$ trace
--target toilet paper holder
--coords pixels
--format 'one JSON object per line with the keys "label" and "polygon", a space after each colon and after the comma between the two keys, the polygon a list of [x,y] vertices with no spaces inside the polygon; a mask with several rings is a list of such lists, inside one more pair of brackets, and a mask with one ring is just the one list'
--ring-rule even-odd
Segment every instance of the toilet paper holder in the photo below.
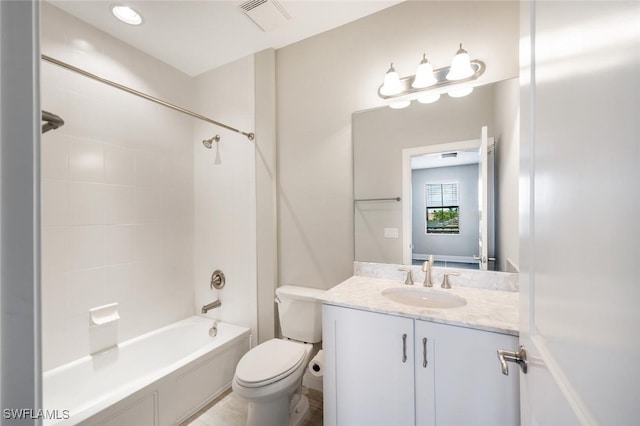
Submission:
{"label": "toilet paper holder", "polygon": [[311,360],[308,367],[309,371],[313,376],[320,377],[324,376],[323,353],[322,348]]}

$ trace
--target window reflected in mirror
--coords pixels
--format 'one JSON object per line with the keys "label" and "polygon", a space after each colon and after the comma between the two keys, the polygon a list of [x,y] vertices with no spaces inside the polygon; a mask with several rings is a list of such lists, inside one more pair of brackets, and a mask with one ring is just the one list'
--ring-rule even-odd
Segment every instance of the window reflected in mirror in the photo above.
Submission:
{"label": "window reflected in mirror", "polygon": [[459,217],[459,201],[458,182],[451,183],[429,183],[425,184],[425,209],[426,213],[425,220],[426,224],[425,229],[425,234],[460,234]]}

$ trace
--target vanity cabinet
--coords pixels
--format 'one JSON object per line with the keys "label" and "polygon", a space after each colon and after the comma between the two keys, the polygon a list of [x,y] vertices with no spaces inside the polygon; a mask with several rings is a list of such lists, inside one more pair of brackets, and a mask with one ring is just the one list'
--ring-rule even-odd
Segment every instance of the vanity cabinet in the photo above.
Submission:
{"label": "vanity cabinet", "polygon": [[519,425],[519,394],[517,369],[512,368],[509,376],[502,375],[496,353],[497,349],[517,350],[518,340],[513,336],[343,307],[323,305],[323,341],[325,365],[324,386],[324,425],[329,426],[416,425],[423,426],[438,425]]}
{"label": "vanity cabinet", "polygon": [[413,319],[323,305],[323,345],[325,365],[325,372],[323,380],[324,422],[325,426],[334,425],[356,426],[361,425],[413,425],[415,403],[413,384],[414,380],[413,355]]}

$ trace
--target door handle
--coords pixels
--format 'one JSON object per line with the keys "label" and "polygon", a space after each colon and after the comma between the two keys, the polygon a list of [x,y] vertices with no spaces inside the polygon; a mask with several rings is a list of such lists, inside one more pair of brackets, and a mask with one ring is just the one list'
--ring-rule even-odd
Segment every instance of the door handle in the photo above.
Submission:
{"label": "door handle", "polygon": [[509,373],[507,362],[514,362],[518,364],[524,374],[527,374],[527,368],[528,364],[527,359],[526,350],[524,346],[521,344],[518,352],[509,351],[500,349],[501,350],[497,350],[497,355],[501,365],[502,374],[508,375]]}
{"label": "door handle", "polygon": [[496,259],[495,257],[491,257],[487,258],[488,257],[482,257],[482,258],[479,256],[473,255],[473,259],[476,260],[482,260],[483,263],[486,263],[488,258],[489,261],[495,261]]}

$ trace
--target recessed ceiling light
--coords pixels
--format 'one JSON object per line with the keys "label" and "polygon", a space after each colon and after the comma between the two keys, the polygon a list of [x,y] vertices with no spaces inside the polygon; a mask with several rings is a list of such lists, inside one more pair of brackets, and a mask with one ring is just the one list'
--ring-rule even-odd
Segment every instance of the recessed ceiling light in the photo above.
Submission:
{"label": "recessed ceiling light", "polygon": [[140,25],[143,21],[143,20],[140,14],[129,6],[119,5],[112,5],[112,11],[113,15],[121,21],[128,24],[133,25]]}

